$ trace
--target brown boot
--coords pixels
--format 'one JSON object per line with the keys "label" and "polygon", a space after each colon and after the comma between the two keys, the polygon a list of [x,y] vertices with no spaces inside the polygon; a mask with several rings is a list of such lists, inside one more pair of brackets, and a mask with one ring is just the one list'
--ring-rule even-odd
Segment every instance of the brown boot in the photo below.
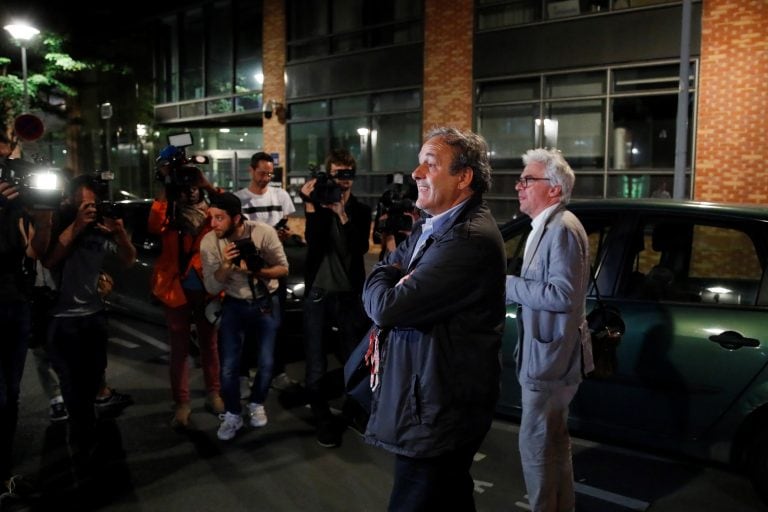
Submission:
{"label": "brown boot", "polygon": [[173,428],[183,429],[188,427],[190,422],[191,408],[189,403],[179,403],[174,408],[174,416],[172,420],[171,424]]}
{"label": "brown boot", "polygon": [[226,411],[224,403],[221,397],[218,392],[210,392],[207,396],[205,405],[206,409],[213,413],[217,415],[222,414]]}

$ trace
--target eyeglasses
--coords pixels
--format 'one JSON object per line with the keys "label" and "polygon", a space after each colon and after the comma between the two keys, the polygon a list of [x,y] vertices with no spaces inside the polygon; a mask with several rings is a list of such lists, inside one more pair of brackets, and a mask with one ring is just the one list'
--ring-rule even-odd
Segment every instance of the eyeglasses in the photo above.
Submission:
{"label": "eyeglasses", "polygon": [[538,178],[530,176],[522,176],[516,180],[516,184],[521,186],[524,189],[528,188],[531,184],[531,182],[540,181],[550,181],[549,178]]}
{"label": "eyeglasses", "polygon": [[255,171],[256,174],[262,177],[266,177],[271,178],[275,175],[274,174],[273,172]]}

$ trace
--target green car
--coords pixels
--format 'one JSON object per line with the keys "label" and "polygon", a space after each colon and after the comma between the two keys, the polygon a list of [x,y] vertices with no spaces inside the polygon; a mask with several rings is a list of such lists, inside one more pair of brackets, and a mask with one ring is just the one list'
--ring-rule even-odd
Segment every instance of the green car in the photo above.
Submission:
{"label": "green car", "polygon": [[[619,309],[627,329],[616,349],[616,369],[610,377],[585,379],[570,407],[570,428],[582,435],[729,464],[746,471],[764,500],[768,500],[768,208],[669,200],[603,200],[595,201],[572,201],[567,208],[579,217],[589,236],[591,262],[602,301]],[[509,305],[503,344],[502,392],[497,411],[503,415],[520,417],[520,391],[515,372],[514,350],[517,343],[516,306]],[[526,237],[530,230],[530,219],[522,216],[503,225],[509,274],[518,274]],[[594,285],[588,298],[587,312],[594,308],[596,295]]]}

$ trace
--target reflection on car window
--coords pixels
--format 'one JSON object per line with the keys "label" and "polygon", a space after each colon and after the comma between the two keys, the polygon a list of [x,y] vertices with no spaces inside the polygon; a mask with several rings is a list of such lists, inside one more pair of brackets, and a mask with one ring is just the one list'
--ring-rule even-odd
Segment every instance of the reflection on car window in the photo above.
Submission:
{"label": "reflection on car window", "polygon": [[751,305],[755,304],[762,274],[762,267],[756,247],[750,235],[741,229],[713,225],[695,224],[691,221],[659,219],[642,224],[634,238],[638,242],[635,248],[632,271],[626,287],[628,297],[655,300],[700,303],[734,304]]}

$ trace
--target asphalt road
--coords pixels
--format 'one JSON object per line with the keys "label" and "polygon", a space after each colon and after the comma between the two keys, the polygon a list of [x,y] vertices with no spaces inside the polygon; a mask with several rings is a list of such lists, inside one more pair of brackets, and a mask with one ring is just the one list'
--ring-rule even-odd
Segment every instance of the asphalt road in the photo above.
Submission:
{"label": "asphalt road", "polygon": [[[267,401],[268,425],[260,430],[245,426],[234,440],[224,444],[215,437],[219,419],[205,411],[201,370],[192,371],[194,429],[180,434],[169,427],[172,414],[168,380],[167,349],[162,328],[123,319],[112,319],[108,380],[118,391],[130,393],[136,402],[116,418],[100,421],[99,437],[103,453],[100,473],[79,492],[72,491],[65,425],[51,425],[47,416],[47,402],[39,385],[30,353],[23,382],[20,424],[16,445],[17,471],[35,478],[48,493],[27,505],[18,502],[2,504],[9,510],[59,510],[65,503],[68,510],[139,511],[385,511],[392,482],[392,455],[366,445],[357,433],[347,429],[341,448],[323,449],[316,442],[309,408],[284,402],[274,390]],[[675,460],[575,438],[573,449],[579,512],[651,511],[656,512],[703,511],[766,511],[746,479],[729,471],[691,461]],[[473,466],[476,503],[479,511],[528,511],[517,448],[517,424],[500,418],[495,422]],[[300,380],[303,369],[300,362],[288,365],[290,375]]]}

